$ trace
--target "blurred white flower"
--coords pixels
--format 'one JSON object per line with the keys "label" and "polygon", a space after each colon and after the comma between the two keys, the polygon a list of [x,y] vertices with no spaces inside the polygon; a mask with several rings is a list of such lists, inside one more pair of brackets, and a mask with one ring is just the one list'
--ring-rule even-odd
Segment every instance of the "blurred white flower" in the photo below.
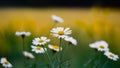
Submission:
{"label": "blurred white flower", "polygon": [[46,47],[44,51],[44,49],[40,46],[34,46],[32,45],[31,47],[33,52],[38,53],[45,53],[45,51],[46,49],[47,51]]}
{"label": "blurred white flower", "polygon": [[104,41],[98,41],[94,43],[91,43],[89,46],[92,48],[94,48],[98,50],[99,51],[109,51],[108,44]]}
{"label": "blurred white flower", "polygon": [[96,44],[98,48],[97,47],[98,51],[109,51],[108,44],[104,41],[100,41],[96,42]]}
{"label": "blurred white flower", "polygon": [[53,36],[56,37],[61,38],[65,38],[66,36],[71,34],[72,33],[72,29],[71,31],[70,28],[56,27],[58,28],[53,28],[51,31]]}
{"label": "blurred white flower", "polygon": [[67,36],[63,39],[65,39],[65,41],[67,41],[72,44],[75,45],[77,45],[77,43],[76,39],[75,39],[72,37]]}
{"label": "blurred white flower", "polygon": [[49,44],[48,47],[53,50],[58,52],[59,51],[63,50],[62,49],[62,47],[60,47],[57,45],[53,45]]}
{"label": "blurred white flower", "polygon": [[63,23],[64,21],[62,18],[55,15],[53,15],[51,16],[54,21],[58,23]]}
{"label": "blurred white flower", "polygon": [[33,54],[29,52],[25,51],[24,50],[23,54],[27,59],[31,59],[35,58]]}
{"label": "blurred white flower", "polygon": [[16,32],[15,35],[18,36],[30,36],[32,34],[29,32]]}
{"label": "blurred white flower", "polygon": [[119,59],[118,55],[115,55],[114,53],[107,51],[103,54],[105,55],[110,59],[116,61]]}
{"label": "blurred white flower", "polygon": [[46,39],[48,38],[43,36],[39,38],[35,38],[32,43],[34,44],[32,45],[44,45],[49,42],[50,42],[50,39]]}
{"label": "blurred white flower", "polygon": [[12,64],[5,58],[1,58],[0,62],[3,66],[3,67],[7,68],[11,68],[12,66]]}
{"label": "blurred white flower", "polygon": [[94,43],[89,44],[90,49],[91,48],[93,48],[97,49],[98,48],[96,44],[96,42]]}

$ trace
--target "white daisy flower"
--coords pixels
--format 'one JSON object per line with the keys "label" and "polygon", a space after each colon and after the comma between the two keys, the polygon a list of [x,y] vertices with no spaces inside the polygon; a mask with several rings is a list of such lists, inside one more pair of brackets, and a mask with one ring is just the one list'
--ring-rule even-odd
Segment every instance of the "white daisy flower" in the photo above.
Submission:
{"label": "white daisy flower", "polygon": [[107,51],[103,54],[105,55],[110,59],[116,61],[119,59],[118,55],[115,55],[114,53]]}
{"label": "white daisy flower", "polygon": [[48,38],[43,36],[39,38],[35,38],[32,43],[35,45],[44,45],[49,42],[50,42],[50,39],[46,39]]}
{"label": "white daisy flower", "polygon": [[32,34],[29,32],[16,32],[15,35],[18,36],[30,36]]}
{"label": "white daisy flower", "polygon": [[97,47],[98,51],[109,51],[108,44],[104,41],[100,41],[96,42],[96,44],[98,48]]}
{"label": "white daisy flower", "polygon": [[53,50],[58,52],[58,51],[62,50],[62,47],[60,47],[57,45],[50,45],[49,43],[48,47]]}
{"label": "white daisy flower", "polygon": [[27,59],[31,59],[35,58],[33,54],[26,51],[24,51],[23,54]]}
{"label": "white daisy flower", "polygon": [[89,46],[89,47],[97,49],[99,51],[109,51],[108,44],[104,41],[98,41],[94,43],[91,43]]}
{"label": "white daisy flower", "polygon": [[67,41],[72,44],[75,45],[77,45],[77,43],[76,39],[72,38],[74,37],[67,37],[69,36],[65,37],[65,41]]}
{"label": "white daisy flower", "polygon": [[47,51],[46,47],[45,50],[43,48],[39,46],[31,46],[33,52],[38,53],[45,53],[45,51],[46,49]]}
{"label": "white daisy flower", "polygon": [[7,68],[11,68],[12,66],[12,64],[5,58],[1,58],[0,62],[3,66],[3,67]]}
{"label": "white daisy flower", "polygon": [[58,23],[63,23],[64,21],[62,18],[55,15],[53,15],[51,16],[54,21]]}
{"label": "white daisy flower", "polygon": [[65,38],[66,36],[71,34],[72,33],[72,29],[71,31],[70,28],[56,27],[58,28],[53,28],[51,31],[53,36],[56,37],[61,38]]}

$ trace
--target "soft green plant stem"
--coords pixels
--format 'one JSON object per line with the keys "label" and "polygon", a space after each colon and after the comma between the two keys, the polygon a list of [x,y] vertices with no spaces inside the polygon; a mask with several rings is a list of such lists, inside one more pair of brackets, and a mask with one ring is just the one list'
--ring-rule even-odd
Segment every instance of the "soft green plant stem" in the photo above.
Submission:
{"label": "soft green plant stem", "polygon": [[65,47],[62,51],[61,59],[61,61],[64,55],[65,55],[65,51],[67,51],[69,43],[68,41]]}
{"label": "soft green plant stem", "polygon": [[84,67],[85,67],[92,62],[92,61],[95,57],[97,53],[97,51],[94,51],[93,55],[92,53],[89,59],[84,65]]}
{"label": "soft green plant stem", "polygon": [[[22,52],[26,51],[25,50],[25,37],[22,37]],[[25,68],[26,68],[26,61],[25,57],[23,57],[24,67]]]}
{"label": "soft green plant stem", "polygon": [[102,52],[100,52],[99,59],[98,65],[97,63],[98,68],[101,68],[99,67],[101,62]]}
{"label": "soft green plant stem", "polygon": [[[61,55],[60,60],[62,60],[64,55],[65,55],[65,51],[67,51],[68,46],[69,42],[67,42],[66,46],[63,48],[62,46],[63,50],[61,51]],[[65,63],[61,61],[60,64],[61,62],[60,66],[62,63]]]}
{"label": "soft green plant stem", "polygon": [[109,60],[107,59],[105,63],[104,63],[102,68],[106,68],[105,67]]}
{"label": "soft green plant stem", "polygon": [[36,54],[35,62],[33,63],[35,63],[34,68],[37,68],[38,60],[38,55]]}
{"label": "soft green plant stem", "polygon": [[49,55],[47,51],[46,52],[44,45],[43,48],[48,58],[51,65],[51,68],[55,68],[54,67],[52,63],[52,60]]}
{"label": "soft green plant stem", "polygon": [[102,52],[98,53],[100,52],[97,52],[99,57],[98,58],[98,59],[94,67],[95,68],[101,68],[99,67],[100,63],[102,54]]}
{"label": "soft green plant stem", "polygon": [[61,58],[62,52],[60,48],[62,48],[62,38],[60,38],[60,42],[59,49],[60,54],[59,59],[59,68],[61,68]]}

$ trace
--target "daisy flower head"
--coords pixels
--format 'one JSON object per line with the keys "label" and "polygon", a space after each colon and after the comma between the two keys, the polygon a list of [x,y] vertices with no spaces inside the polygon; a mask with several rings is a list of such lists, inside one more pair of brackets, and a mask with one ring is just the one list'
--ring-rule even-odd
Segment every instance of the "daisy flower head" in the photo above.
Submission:
{"label": "daisy flower head", "polygon": [[66,36],[71,34],[72,33],[72,29],[71,31],[70,28],[56,27],[58,28],[53,28],[51,31],[52,35],[55,37],[61,38],[65,38]]}
{"label": "daisy flower head", "polygon": [[98,51],[109,51],[109,50],[107,42],[103,41],[100,41],[96,42],[96,43]]}
{"label": "daisy flower head", "polygon": [[49,41],[50,43],[50,39],[46,39],[48,38],[43,36],[39,38],[36,38],[32,41],[33,45],[44,45],[48,43]]}
{"label": "daisy flower head", "polygon": [[115,54],[111,52],[107,51],[103,54],[106,56],[110,59],[114,61],[117,61],[119,59],[118,55]]}
{"label": "daisy flower head", "polygon": [[11,68],[12,66],[12,65],[6,58],[2,58],[1,57],[0,62],[3,66],[3,67],[7,68]]}
{"label": "daisy flower head", "polygon": [[67,36],[63,39],[66,41],[70,43],[70,44],[77,45],[77,40],[72,37]]}
{"label": "daisy flower head", "polygon": [[23,54],[27,59],[31,59],[35,58],[33,54],[29,52],[25,51],[24,50]]}
{"label": "daisy flower head", "polygon": [[32,34],[29,32],[16,32],[15,34],[16,36],[20,36],[25,37],[26,36],[30,36]]}
{"label": "daisy flower head", "polygon": [[58,23],[63,23],[64,21],[61,17],[54,15],[51,16],[54,21]]}
{"label": "daisy flower head", "polygon": [[46,49],[47,51],[46,47],[44,51],[44,48],[40,46],[34,46],[32,45],[31,47],[33,52],[38,53],[36,54],[41,53],[45,53],[45,51]]}
{"label": "daisy flower head", "polygon": [[57,52],[62,50],[62,47],[60,47],[57,45],[53,45],[49,44],[48,47],[54,51],[56,51]]}
{"label": "daisy flower head", "polygon": [[94,43],[92,43],[88,46],[91,48],[94,48],[98,50],[99,51],[109,51],[108,44],[104,41],[98,41]]}

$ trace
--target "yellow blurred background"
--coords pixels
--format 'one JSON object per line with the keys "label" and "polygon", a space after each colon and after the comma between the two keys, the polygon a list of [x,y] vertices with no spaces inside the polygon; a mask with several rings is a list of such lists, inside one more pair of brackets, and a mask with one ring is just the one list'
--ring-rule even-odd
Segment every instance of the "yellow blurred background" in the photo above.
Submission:
{"label": "yellow blurred background", "polygon": [[[108,42],[110,50],[115,53],[119,55],[120,55],[120,43],[119,45],[120,39],[120,11],[119,9],[107,8],[93,7],[91,8],[1,8],[0,11],[0,57],[5,56],[10,57],[11,61],[14,57],[14,59],[19,59],[11,55],[15,55],[20,56],[16,53],[19,52],[20,52],[21,46],[21,39],[15,36],[15,32],[18,31],[29,31],[33,34],[31,35],[33,36],[26,38],[26,49],[30,51],[30,47],[32,39],[39,36],[47,36],[47,34],[49,34],[51,28],[54,23],[55,22],[51,19],[51,15],[53,15],[54,14],[63,18],[65,22],[63,23],[57,23],[54,27],[60,26],[65,27],[70,27],[73,31],[72,36],[78,40],[78,47],[71,46],[76,50],[71,49],[71,51],[69,52],[73,53],[74,57],[76,58],[73,65],[76,68],[81,68],[85,61],[87,61],[90,54],[93,52],[91,48],[88,47],[89,43],[94,42],[98,40],[104,40]],[[108,68],[113,68],[111,67],[118,68],[116,67],[120,65],[117,63],[112,65]],[[83,56],[84,58],[84,59],[82,58]],[[13,61],[14,63],[16,62],[14,61]],[[17,63],[16,66],[18,65]]]}

